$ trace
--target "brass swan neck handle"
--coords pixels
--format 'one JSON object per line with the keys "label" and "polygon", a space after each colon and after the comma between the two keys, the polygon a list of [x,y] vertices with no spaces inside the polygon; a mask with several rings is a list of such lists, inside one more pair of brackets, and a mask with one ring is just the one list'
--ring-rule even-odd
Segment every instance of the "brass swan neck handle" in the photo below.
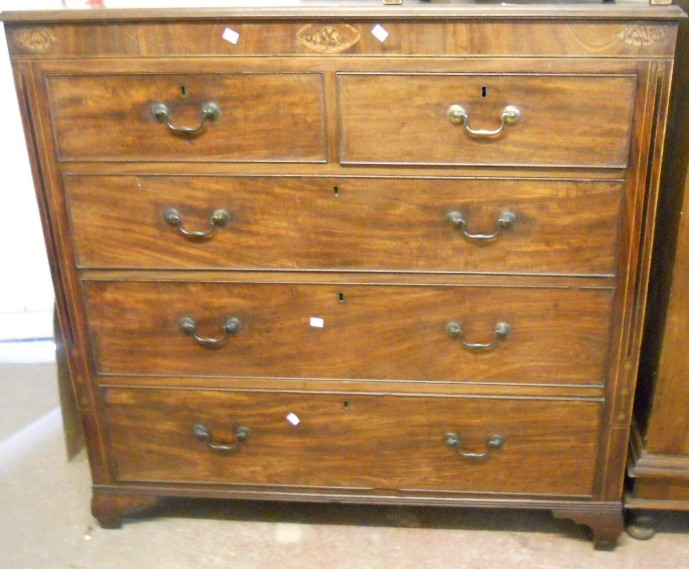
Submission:
{"label": "brass swan neck handle", "polygon": [[458,126],[463,125],[466,131],[471,135],[477,137],[492,137],[500,135],[504,130],[506,126],[513,125],[520,121],[522,117],[521,109],[514,105],[507,105],[503,110],[501,114],[501,123],[499,127],[493,130],[475,129],[470,126],[469,121],[469,114],[463,106],[458,104],[453,104],[448,108],[447,113],[448,120],[453,124]]}
{"label": "brass swan neck handle", "polygon": [[151,113],[156,120],[165,124],[170,131],[179,135],[194,135],[200,133],[204,127],[207,121],[215,121],[220,115],[220,108],[215,102],[205,102],[200,110],[199,125],[195,127],[180,127],[173,124],[170,111],[167,105],[163,103],[155,103],[151,109]]}

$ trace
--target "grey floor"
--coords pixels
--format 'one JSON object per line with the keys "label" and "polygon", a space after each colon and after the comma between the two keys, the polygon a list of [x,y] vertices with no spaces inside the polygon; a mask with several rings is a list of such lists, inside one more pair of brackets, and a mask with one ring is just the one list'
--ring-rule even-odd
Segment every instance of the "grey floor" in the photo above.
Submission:
{"label": "grey floor", "polygon": [[689,514],[658,513],[658,534],[651,541],[636,541],[624,535],[614,553],[593,552],[586,530],[567,521],[555,520],[546,512],[442,509],[169,500],[135,518],[126,519],[122,530],[101,530],[89,514],[90,482],[87,462],[83,454],[70,463],[66,459],[53,363],[0,364],[1,393],[0,410],[0,569],[188,569],[219,568],[246,569],[308,569],[312,568],[349,569],[461,568],[466,569],[520,568],[529,569],[678,569],[689,568]]}

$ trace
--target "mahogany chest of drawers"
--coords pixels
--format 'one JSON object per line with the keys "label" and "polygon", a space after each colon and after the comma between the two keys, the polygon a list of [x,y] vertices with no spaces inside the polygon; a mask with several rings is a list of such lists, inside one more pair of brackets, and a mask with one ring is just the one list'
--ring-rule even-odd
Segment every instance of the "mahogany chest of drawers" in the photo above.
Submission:
{"label": "mahogany chest of drawers", "polygon": [[543,508],[592,527],[597,548],[612,548],[621,529],[621,493],[642,322],[678,9],[634,4],[488,7],[465,4],[385,6],[296,4],[290,8],[12,13],[4,17],[56,287],[59,315],[92,467],[94,514],[104,526],[117,526],[123,511],[163,496]]}

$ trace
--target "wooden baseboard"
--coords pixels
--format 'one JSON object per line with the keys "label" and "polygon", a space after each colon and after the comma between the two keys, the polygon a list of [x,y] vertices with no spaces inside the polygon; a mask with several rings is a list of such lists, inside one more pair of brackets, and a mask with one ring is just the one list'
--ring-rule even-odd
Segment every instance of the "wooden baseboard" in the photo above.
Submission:
{"label": "wooden baseboard", "polygon": [[53,325],[52,323],[53,315],[52,311],[13,313],[4,313],[0,314],[0,341],[19,341],[41,339],[52,339],[53,335]]}

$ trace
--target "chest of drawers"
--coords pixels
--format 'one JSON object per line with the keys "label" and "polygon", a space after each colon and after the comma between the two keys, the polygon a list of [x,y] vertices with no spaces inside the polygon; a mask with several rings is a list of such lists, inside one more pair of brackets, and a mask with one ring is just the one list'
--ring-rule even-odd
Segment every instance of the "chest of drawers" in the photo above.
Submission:
{"label": "chest of drawers", "polygon": [[678,9],[634,4],[488,7],[463,4],[385,6],[296,4],[288,9],[10,13],[4,16],[56,287],[59,314],[72,380],[87,440],[93,479],[93,512],[104,527],[118,526],[121,513],[162,496],[542,508],[592,527],[597,548],[612,548],[621,529],[620,499],[644,303]]}

